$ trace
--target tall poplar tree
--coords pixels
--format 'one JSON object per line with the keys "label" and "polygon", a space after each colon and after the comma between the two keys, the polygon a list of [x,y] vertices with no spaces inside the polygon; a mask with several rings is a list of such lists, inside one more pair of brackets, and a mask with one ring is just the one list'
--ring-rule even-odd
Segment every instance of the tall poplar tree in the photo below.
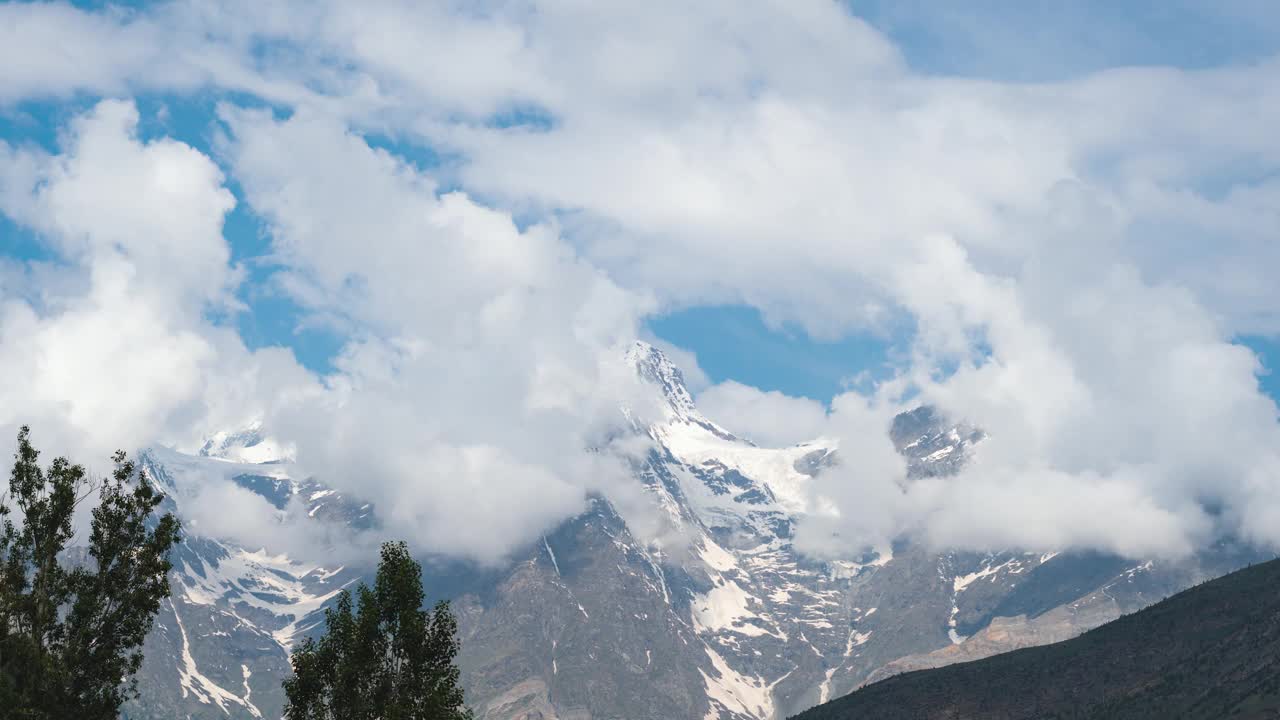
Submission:
{"label": "tall poplar tree", "polygon": [[[168,551],[179,539],[179,523],[170,513],[156,518],[155,511],[163,498],[120,451],[113,456],[115,470],[110,478],[91,482],[83,468],[60,456],[43,470],[26,426],[21,429],[7,493],[0,495],[0,705],[6,718],[106,720],[118,717],[121,703],[136,695],[136,674],[142,663],[141,646],[163,599],[170,595]],[[72,547],[76,506],[94,499],[87,548]]]}
{"label": "tall poplar tree", "polygon": [[294,676],[284,681],[287,703],[285,713],[287,720],[462,720],[472,717],[464,705],[458,670],[454,662],[459,649],[456,620],[444,601],[428,611],[422,608],[424,598],[420,565],[412,559],[404,542],[383,544],[374,587],[360,584],[353,595],[343,589],[334,608],[326,610],[326,633],[318,639],[308,638],[292,654]]}

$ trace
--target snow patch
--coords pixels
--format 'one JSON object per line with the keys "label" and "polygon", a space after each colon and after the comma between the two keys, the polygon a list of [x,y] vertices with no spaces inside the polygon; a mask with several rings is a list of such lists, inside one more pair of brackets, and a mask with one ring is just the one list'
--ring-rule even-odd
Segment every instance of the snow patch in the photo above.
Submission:
{"label": "snow patch", "polygon": [[822,704],[826,702],[830,699],[830,693],[832,678],[837,669],[838,668],[831,668],[826,671],[824,680],[820,686],[819,691],[819,699],[818,704]]}
{"label": "snow patch", "polygon": [[977,580],[994,575],[1017,561],[1010,560],[996,566],[988,566],[983,568],[977,572],[955,577],[953,580],[953,589],[954,593],[958,594],[962,592],[970,585]]}
{"label": "snow patch", "polygon": [[1003,570],[1010,568],[1020,571],[1020,563],[1016,560],[1009,560],[998,565],[988,564],[976,572],[954,577],[952,583],[953,587],[952,604],[948,624],[948,636],[953,645],[958,645],[964,642],[967,638],[957,632],[958,599],[960,594],[971,585],[982,578],[993,577]]}
{"label": "snow patch", "polygon": [[705,538],[699,552],[700,556],[708,566],[720,572],[738,569],[738,561],[733,555],[711,540]]}
{"label": "snow patch", "polygon": [[693,615],[697,628],[711,631],[728,630],[750,636],[770,634],[764,629],[752,624],[738,624],[744,619],[758,617],[750,610],[748,600],[751,596],[733,580],[723,580],[721,584],[704,594],[695,596],[693,604]]}
{"label": "snow patch", "polygon": [[191,652],[189,639],[183,622],[175,603],[169,601],[179,631],[182,647],[181,657],[182,665],[178,668],[180,687],[183,698],[193,695],[201,704],[216,704],[224,713],[231,716],[225,704],[229,702],[243,706],[255,717],[261,718],[260,712],[244,698],[240,697],[221,687],[200,672]]}
{"label": "snow patch", "polygon": [[315,592],[317,584],[322,587],[336,571],[292,560],[286,555],[271,555],[261,550],[252,552],[219,543],[224,556],[200,564],[199,572],[184,562],[179,596],[199,605],[216,605],[221,602],[233,609],[243,604],[281,618],[282,627],[269,634],[287,651],[302,620],[319,609],[342,590],[341,586],[322,592]]}
{"label": "snow patch", "polygon": [[772,695],[772,687],[786,676],[771,684],[767,683],[760,677],[743,675],[733,670],[718,653],[709,647],[705,648],[717,676],[713,677],[699,668],[699,672],[703,678],[708,697],[713,702],[704,720],[716,720],[722,716],[721,710],[737,713],[755,718],[765,719],[774,717],[774,705]]}
{"label": "snow patch", "polygon": [[548,554],[558,577],[562,577],[560,569],[558,565],[557,559],[554,553],[551,549],[544,534],[543,539],[544,547]]}
{"label": "snow patch", "polygon": [[765,486],[773,494],[779,508],[788,513],[803,513],[808,511],[809,493],[812,477],[795,470],[796,461],[814,451],[834,448],[835,442],[825,439],[788,448],[760,448],[730,436],[720,436],[701,424],[692,422],[669,422],[652,428],[656,437],[678,460],[692,467],[702,467],[706,464],[721,465]]}
{"label": "snow patch", "polygon": [[846,658],[853,654],[854,648],[865,644],[870,638],[874,631],[870,631],[865,633],[860,632],[855,629],[851,629],[847,639],[844,654]]}
{"label": "snow patch", "polygon": [[252,691],[249,682],[252,672],[246,664],[241,664],[242,675],[243,679],[243,687],[245,692],[242,698],[242,703],[254,717],[261,718],[262,716],[259,710],[251,701],[251,697]]}

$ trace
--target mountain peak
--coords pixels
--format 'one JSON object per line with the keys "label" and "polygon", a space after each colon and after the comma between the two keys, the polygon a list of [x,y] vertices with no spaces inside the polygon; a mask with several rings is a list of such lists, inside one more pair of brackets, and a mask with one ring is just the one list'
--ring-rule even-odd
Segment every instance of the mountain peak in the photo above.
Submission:
{"label": "mountain peak", "polygon": [[260,422],[254,422],[237,431],[220,431],[209,436],[199,451],[199,456],[240,463],[255,464],[292,461],[294,454],[292,448],[285,447],[264,433]]}
{"label": "mountain peak", "polygon": [[693,398],[686,385],[683,373],[659,348],[637,339],[627,351],[626,358],[643,380],[660,388],[666,403],[666,422],[671,423],[682,423],[696,425],[725,440],[746,442],[705,417],[697,408]]}
{"label": "mountain peak", "polygon": [[662,351],[647,342],[636,340],[627,352],[627,361],[634,366],[638,374],[645,380],[659,387],[670,406],[680,414],[685,415],[697,413],[694,401],[686,386],[683,373]]}

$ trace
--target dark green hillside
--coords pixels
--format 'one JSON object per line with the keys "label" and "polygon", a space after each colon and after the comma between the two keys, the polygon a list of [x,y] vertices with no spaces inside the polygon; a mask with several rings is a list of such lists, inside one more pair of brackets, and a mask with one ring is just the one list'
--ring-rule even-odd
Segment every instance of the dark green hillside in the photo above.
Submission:
{"label": "dark green hillside", "polygon": [[1274,560],[1210,581],[1066,642],[1016,651],[975,662],[896,676],[798,715],[796,720],[957,720],[970,718],[988,720],[1076,718],[1237,719],[1280,718],[1280,560]]}

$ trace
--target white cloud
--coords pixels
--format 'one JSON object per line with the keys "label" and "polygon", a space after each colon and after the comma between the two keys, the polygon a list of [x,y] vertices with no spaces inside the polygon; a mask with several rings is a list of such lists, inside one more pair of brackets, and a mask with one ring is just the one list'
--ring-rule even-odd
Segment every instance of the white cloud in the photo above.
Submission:
{"label": "white cloud", "polygon": [[114,94],[125,89],[127,76],[145,71],[162,72],[173,64],[160,62],[165,45],[156,28],[147,23],[121,22],[121,18],[79,11],[64,3],[12,3],[0,7],[0,103],[34,97],[66,96],[88,90]]}
{"label": "white cloud", "polygon": [[235,477],[285,474],[297,478],[297,468],[287,463],[273,463],[269,468],[176,453],[166,449],[152,447],[147,452],[151,459],[158,460],[175,484],[167,491],[174,494],[186,533],[202,537],[233,540],[249,550],[264,549],[274,554],[316,562],[363,563],[374,553],[379,539],[376,534],[359,531],[344,524],[313,519],[307,494],[291,495],[280,509],[259,494],[238,483]]}
{"label": "white cloud", "polygon": [[[1258,359],[1246,348],[1231,343],[1219,320],[1202,308],[1185,288],[1144,283],[1134,268],[1118,264],[1071,273],[1070,260],[1050,253],[1019,277],[996,281],[977,273],[953,244],[940,239],[930,259],[902,280],[913,287],[927,276],[930,294],[914,288],[916,314],[924,328],[981,332],[991,352],[985,360],[959,359],[959,370],[941,380],[928,371],[955,357],[948,345],[922,343],[913,381],[943,409],[978,419],[991,436],[980,447],[975,463],[954,482],[936,489],[941,508],[985,502],[1019,519],[1052,510],[1053,522],[984,523],[965,529],[939,519],[940,510],[931,508],[927,533],[944,541],[967,542],[987,531],[993,543],[1022,535],[1021,543],[1046,548],[1041,536],[1093,535],[1097,544],[1131,553],[1187,550],[1209,539],[1211,531],[1238,533],[1275,545],[1280,537],[1246,518],[1272,512],[1280,498],[1280,430],[1275,403],[1257,390]],[[1103,521],[1105,504],[1122,501],[1129,523]]]}
{"label": "white cloud", "polygon": [[440,193],[434,180],[364,142],[332,119],[301,113],[281,123],[267,114],[228,111],[231,161],[249,202],[270,224],[277,253],[310,292],[298,298],[316,310],[340,314],[359,330],[337,361],[338,373],[328,378],[326,390],[268,416],[266,425],[297,445],[300,459],[338,486],[376,502],[389,529],[436,550],[493,559],[557,520],[582,509],[587,493],[625,476],[621,463],[593,451],[623,419],[617,401],[636,381],[622,361],[622,348],[635,336],[644,298],[617,287],[606,275],[577,257],[551,224],[518,229],[508,214],[479,205],[462,193]]}
{"label": "white cloud", "polygon": [[714,421],[763,446],[784,446],[814,439],[826,432],[827,410],[823,403],[807,398],[791,397],[777,391],[763,391],[731,380],[708,387],[696,395],[700,410]]}
{"label": "white cloud", "polygon": [[[434,548],[491,557],[572,510],[616,473],[590,453],[629,385],[615,351],[651,309],[710,302],[746,303],[818,337],[906,323],[918,330],[900,376],[868,395],[846,394],[825,408],[727,383],[701,392],[710,414],[759,438],[787,442],[818,428],[839,438],[849,462],[817,489],[829,509],[805,533],[811,547],[912,532],[942,543],[1094,546],[1131,553],[1179,552],[1223,531],[1279,545],[1280,469],[1276,406],[1257,391],[1255,357],[1229,341],[1236,333],[1280,331],[1277,187],[1280,141],[1269,122],[1280,113],[1278,60],[1216,70],[1118,69],[1053,83],[1014,84],[922,76],[909,70],[891,43],[836,2],[678,5],[487,4],[470,12],[417,3],[188,3],[133,15],[83,13],[64,6],[0,6],[18,32],[5,47],[0,99],[210,85],[253,93],[289,107],[291,118],[225,107],[227,167],[273,230],[274,246],[298,301],[352,331],[334,376],[314,383],[281,354],[247,353],[235,335],[202,319],[203,307],[226,303],[238,281],[218,232],[229,201],[216,165],[177,142],[138,143],[128,105],[106,104],[71,129],[72,144],[60,159],[4,147],[3,210],[52,239],[67,267],[7,274],[0,352],[25,382],[0,385],[4,408],[32,404],[86,438],[114,422],[112,440],[184,434],[241,406],[260,408],[309,462],[396,510],[394,521]],[[907,483],[882,431],[912,392],[989,431],[972,469],[951,480]],[[416,170],[362,141],[367,129],[457,155],[437,175]],[[547,121],[530,129],[491,121],[518,110]],[[284,386],[284,401],[265,403],[244,389]],[[62,38],[84,57],[47,58]],[[540,222],[518,228],[511,213]],[[210,383],[241,379],[216,393]]]}
{"label": "white cloud", "polygon": [[237,279],[221,229],[222,219],[235,203],[218,168],[197,150],[167,139],[143,144],[133,135],[138,113],[131,103],[108,101],[73,122],[66,136],[64,152],[56,156],[1,145],[0,210],[40,232],[56,253],[56,259],[33,268],[41,282],[35,293],[3,293],[0,309],[0,363],[7,369],[0,383],[0,427],[9,436],[19,423],[30,422],[57,446],[82,457],[103,459],[116,447],[137,447],[156,440],[191,444],[200,422],[224,422],[253,408],[230,408],[211,397],[232,395],[215,386],[234,367],[251,364],[270,369],[279,378],[288,375],[294,363],[277,352],[250,357],[233,332],[210,325],[203,316],[208,308],[227,306]]}
{"label": "white cloud", "polygon": [[[138,113],[132,102],[104,101],[72,121],[63,134],[59,155],[0,143],[0,211],[37,232],[53,255],[0,278],[0,442],[0,448],[9,448],[20,424],[32,425],[34,444],[48,455],[67,455],[94,474],[110,472],[109,454],[161,442],[193,450],[211,428],[235,427],[264,412],[266,404],[312,382],[287,351],[278,348],[249,352],[234,331],[208,322],[208,312],[232,310],[240,272],[229,263],[229,249],[221,233],[223,217],[235,204],[221,171],[208,157],[184,144],[165,139],[142,143],[135,135]],[[77,518],[77,527],[87,527],[87,511]],[[259,517],[247,511],[237,518]]]}

